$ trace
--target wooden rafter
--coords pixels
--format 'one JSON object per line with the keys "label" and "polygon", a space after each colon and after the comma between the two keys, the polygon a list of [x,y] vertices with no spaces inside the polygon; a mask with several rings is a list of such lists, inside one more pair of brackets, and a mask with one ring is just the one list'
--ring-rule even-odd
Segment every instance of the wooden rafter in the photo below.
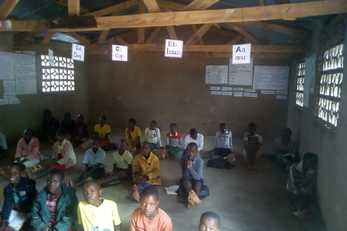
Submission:
{"label": "wooden rafter", "polygon": [[[142,0],[146,7],[149,12],[160,12],[161,10],[157,1],[158,0]],[[168,26],[167,29],[168,34],[171,39],[177,39],[177,35],[174,27],[172,26]]]}
{"label": "wooden rafter", "polygon": [[[141,28],[137,29],[137,42],[140,43],[144,43],[145,41],[145,30],[144,28]],[[138,5],[138,9],[139,7],[138,12],[141,13],[145,13],[146,6],[145,6],[143,2],[139,2]]]}
{"label": "wooden rafter", "polygon": [[69,34],[73,37],[77,39],[80,43],[86,45],[90,45],[90,43],[89,39],[88,39],[85,37],[75,32],[70,32]]}
{"label": "wooden rafter", "polygon": [[[185,6],[184,4],[175,3],[168,1],[165,0],[161,1],[159,0],[167,10],[171,9],[172,11],[172,7],[175,10],[199,10],[206,9],[213,5],[214,4],[220,0],[196,0],[192,1],[189,5]],[[173,27],[167,27],[168,33],[171,39],[177,39],[177,36],[175,32],[172,28]],[[196,37],[199,39],[204,35]]]}
{"label": "wooden rafter", "polygon": [[122,37],[118,36],[117,36],[113,38],[113,40],[121,45],[127,45],[127,43]]}
{"label": "wooden rafter", "polygon": [[210,7],[219,1],[220,0],[195,0],[190,3],[190,4],[183,8],[183,10],[191,10],[206,9]]}
{"label": "wooden rafter", "polygon": [[5,2],[4,0],[0,6],[0,19],[6,19],[14,9],[19,1],[20,0],[5,0]]}
{"label": "wooden rafter", "polygon": [[47,32],[42,41],[43,44],[48,44],[49,43],[51,38],[54,34],[54,32]]}
{"label": "wooden rafter", "polygon": [[139,3],[138,2],[137,0],[127,0],[127,1],[117,4],[92,12],[85,14],[88,15],[92,15],[96,17],[98,17],[110,15],[114,15],[118,14],[123,11],[135,6]]}
{"label": "wooden rafter", "polygon": [[[77,31],[97,31],[115,28],[134,28],[161,27],[181,25],[207,24],[220,23],[230,23],[253,22],[276,20],[294,20],[298,18],[323,15],[342,14],[347,12],[347,7],[346,0],[336,0],[332,1],[320,1],[299,3],[283,4],[264,6],[248,7],[228,9],[170,12],[163,12],[133,15],[100,17],[96,17],[96,27],[84,28],[62,28],[48,29],[52,31],[66,32]],[[19,21],[11,20],[11,29],[4,26],[0,26],[0,31],[34,31],[42,28],[47,29],[47,23],[38,21]]]}
{"label": "wooden rafter", "polygon": [[[67,1],[65,0],[55,0],[55,3],[60,5],[64,7],[68,7]],[[89,12],[90,11],[82,7],[80,7],[80,12],[84,14]]]}
{"label": "wooden rafter", "polygon": [[[302,54],[305,50],[303,48],[298,46],[284,45],[252,45],[252,54],[268,54],[289,55]],[[189,45],[184,47],[184,52],[194,52],[223,53],[232,53],[232,47],[229,43],[224,45]],[[150,44],[127,44],[129,49],[138,51],[157,52],[161,52],[166,48],[162,45]]]}
{"label": "wooden rafter", "polygon": [[[267,22],[252,22],[246,24],[254,25],[280,33],[285,34],[292,37],[297,37],[307,33],[307,31],[303,30],[296,29],[288,26],[275,23]],[[163,8],[167,10],[172,10],[179,11],[184,9],[185,5],[183,4],[172,1],[166,0],[157,0],[162,8]],[[258,0],[260,6],[261,5],[265,5],[266,0]],[[219,25],[218,24],[214,24],[214,26],[219,26],[219,29],[221,29]]]}
{"label": "wooden rafter", "polygon": [[[96,11],[87,13],[86,15],[92,15],[97,17],[100,16],[112,15],[116,15],[122,12],[123,11],[128,9],[136,5],[137,5],[137,0],[129,0],[124,2],[107,7],[104,8]],[[104,30],[100,35],[97,42],[100,43],[104,42],[107,38],[108,34],[109,34],[110,30]],[[138,30],[142,30],[144,34],[144,28],[143,30],[142,28]]]}
{"label": "wooden rafter", "polygon": [[102,43],[105,42],[109,34],[110,30],[104,30],[106,31],[102,31],[99,36],[97,41],[98,43]]}
{"label": "wooden rafter", "polygon": [[155,0],[142,0],[144,5],[145,5],[149,12],[159,12],[161,11],[157,1]]}
{"label": "wooden rafter", "polygon": [[158,4],[159,5],[161,9],[168,10],[178,11],[183,10],[183,8],[186,6],[183,4],[177,3],[176,1],[164,0],[157,0]]}
{"label": "wooden rafter", "polygon": [[154,41],[155,37],[157,37],[159,33],[161,30],[161,29],[159,26],[158,28],[154,28],[150,35],[148,37],[146,41],[146,43],[152,43]]}
{"label": "wooden rafter", "polygon": [[[197,33],[198,29],[199,28],[195,25],[193,25],[192,28],[194,34]],[[199,44],[202,45],[204,45],[205,44],[203,38],[200,38],[199,40]]]}
{"label": "wooden rafter", "polygon": [[239,34],[235,36],[228,42],[226,43],[228,44],[235,44],[239,42],[243,39],[243,36],[240,34]]}
{"label": "wooden rafter", "polygon": [[205,24],[203,25],[189,38],[188,39],[186,43],[184,44],[189,45],[190,45],[194,43],[198,40],[202,38],[208,31],[211,27],[213,25],[209,24]]}
{"label": "wooden rafter", "polygon": [[236,25],[231,24],[226,27],[229,28],[237,32],[246,38],[246,40],[247,40],[252,43],[259,43],[259,40],[253,35],[245,29],[243,27]]}
{"label": "wooden rafter", "polygon": [[68,0],[68,15],[71,16],[76,16],[80,15],[80,0]]}
{"label": "wooden rafter", "polygon": [[168,26],[167,29],[168,34],[170,39],[177,39],[177,36],[175,28],[172,26]]}
{"label": "wooden rafter", "polygon": [[137,39],[138,43],[144,43],[145,41],[145,30],[144,28],[141,28],[137,29]]}
{"label": "wooden rafter", "polygon": [[140,15],[124,16],[120,16],[97,18],[97,22],[100,27],[133,28],[131,27],[154,27],[159,26],[182,25],[205,24],[210,23],[241,22],[248,22],[274,20],[280,19],[285,20],[292,20],[303,17],[343,13],[347,12],[347,6],[346,1],[320,1],[316,2],[312,2],[298,3],[264,6],[250,7],[229,9],[213,10],[190,11],[176,12],[154,13]]}

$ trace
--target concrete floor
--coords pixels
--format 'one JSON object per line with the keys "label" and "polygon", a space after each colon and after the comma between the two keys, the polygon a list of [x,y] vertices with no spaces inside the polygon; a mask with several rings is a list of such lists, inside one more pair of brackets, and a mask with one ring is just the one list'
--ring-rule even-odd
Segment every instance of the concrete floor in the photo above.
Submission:
{"label": "concrete floor", "polygon": [[[259,169],[255,172],[248,171],[238,162],[238,166],[230,170],[221,170],[206,168],[204,173],[206,182],[210,189],[211,194],[208,198],[204,199],[198,207],[191,209],[186,209],[184,205],[177,202],[176,196],[166,195],[163,189],[161,189],[161,207],[171,216],[174,226],[174,230],[183,231],[197,230],[200,215],[205,211],[210,210],[219,213],[222,219],[222,230],[229,231],[326,231],[318,210],[308,218],[303,220],[298,219],[292,216],[290,212],[286,195],[285,186],[286,176],[282,171],[272,164],[272,162],[266,159],[259,160]],[[138,205],[128,198],[130,185],[118,185],[104,189],[104,198],[115,200],[118,205],[122,221],[122,230],[128,230],[130,217],[132,212]],[[178,162],[173,160],[165,160],[161,162],[161,167],[163,186],[168,186],[176,183],[180,176],[180,167]],[[45,179],[39,179],[38,186],[40,189],[44,185]],[[83,156],[83,151],[77,151],[79,161]],[[81,189],[77,189],[78,197],[82,198]],[[1,178],[0,186],[3,187],[6,182]],[[110,171],[112,161],[108,161],[109,165],[107,167]],[[111,154],[108,154],[108,159],[111,159]],[[78,172],[78,168],[74,175],[77,176]],[[211,142],[206,145],[211,147]]]}

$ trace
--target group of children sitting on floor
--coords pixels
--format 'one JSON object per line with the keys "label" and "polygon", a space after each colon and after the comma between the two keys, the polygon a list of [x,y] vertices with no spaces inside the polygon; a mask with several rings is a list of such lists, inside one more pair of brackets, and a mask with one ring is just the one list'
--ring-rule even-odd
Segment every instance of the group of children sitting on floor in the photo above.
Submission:
{"label": "group of children sitting on floor", "polygon": [[[172,230],[171,219],[165,212],[158,208],[159,202],[158,187],[161,183],[160,170],[160,159],[157,155],[162,148],[160,131],[155,121],[150,122],[150,127],[145,129],[145,134],[143,138],[141,130],[134,119],[129,120],[129,126],[125,130],[125,137],[121,141],[118,148],[112,143],[110,137],[111,127],[106,121],[106,116],[101,116],[94,128],[95,135],[91,139],[87,132],[76,132],[76,130],[84,130],[85,125],[81,115],[75,121],[71,119],[71,113],[66,113],[63,121],[59,124],[50,111],[45,111],[44,127],[47,136],[53,144],[52,153],[49,157],[41,154],[39,139],[34,136],[32,129],[26,129],[17,144],[14,162],[10,169],[10,183],[5,190],[0,231],[7,230],[19,230],[25,222],[31,213],[30,224],[33,230],[73,230],[76,216],[86,230],[114,230],[113,225],[118,226],[120,222],[116,203],[102,198],[101,187],[117,184],[121,180],[125,179],[134,181],[131,195],[135,201],[140,202],[140,208],[134,211],[131,223],[131,230]],[[172,157],[181,159],[182,174],[180,194],[189,208],[197,205],[204,196],[201,192],[208,187],[203,182],[203,161],[199,155],[199,151],[203,149],[204,137],[195,129],[191,129],[189,134],[184,137],[177,129],[177,124],[170,124],[170,131],[167,135],[167,144],[165,148]],[[77,202],[77,198],[71,182],[64,182],[64,172],[76,165],[77,159],[74,150],[74,146],[76,139],[81,144],[89,143],[82,162],[84,167],[81,174],[77,180],[77,186],[83,185],[86,201]],[[42,171],[48,174],[47,185],[42,192],[37,194],[33,178],[29,177],[27,169],[31,173],[36,173]],[[113,150],[114,167],[112,173],[105,173],[105,162],[106,154],[104,150]],[[201,224],[201,230],[208,230],[209,224]],[[206,220],[203,216],[202,221],[214,220],[213,216],[206,216]],[[231,153],[231,136],[228,148]],[[80,137],[75,134],[86,134]],[[57,132],[54,138],[53,131]],[[79,129],[74,125],[78,124]]]}
{"label": "group of children sitting on floor", "polygon": [[[160,159],[168,156],[181,160],[182,177],[179,184],[178,194],[180,199],[190,208],[200,203],[200,200],[209,194],[203,175],[204,162],[198,153],[204,148],[204,136],[193,127],[186,136],[179,132],[176,123],[170,123],[170,130],[166,136],[166,146],[162,144],[161,134],[156,121],[151,121],[149,127],[144,130],[144,135],[134,119],[130,119],[123,138],[118,147],[111,140],[111,126],[107,123],[106,116],[100,116],[98,123],[94,127],[94,135],[90,136],[82,114],[73,120],[70,113],[65,113],[64,119],[60,123],[48,110],[44,112],[43,130],[48,140],[53,143],[52,155],[45,156],[40,153],[40,143],[38,138],[33,135],[32,129],[25,129],[22,138],[18,141],[15,156],[15,163],[11,169],[10,185],[4,190],[5,198],[2,214],[2,225],[11,224],[15,230],[24,223],[19,221],[26,217],[22,213],[32,213],[31,223],[32,227],[44,227],[33,230],[70,230],[62,227],[72,227],[75,208],[71,207],[65,208],[60,201],[68,201],[68,206],[77,206],[77,200],[73,188],[65,184],[62,172],[75,166],[78,162],[73,147],[79,147],[86,150],[82,161],[83,167],[82,172],[76,181],[77,186],[84,186],[86,201],[79,203],[78,214],[85,230],[108,230],[101,225],[107,222],[98,223],[107,216],[98,218],[95,211],[102,210],[112,211],[107,223],[116,225],[120,224],[116,203],[102,199],[100,187],[105,187],[120,183],[123,179],[127,182],[133,180],[131,197],[142,205],[134,214],[132,224],[132,230],[141,230],[141,226],[154,227],[172,227],[171,221],[163,211],[158,209],[159,201],[157,186],[161,185],[160,168]],[[290,135],[292,131],[285,129],[280,138],[275,140],[274,145],[277,158],[280,164],[285,164],[290,171],[290,178],[288,182],[288,189],[298,194],[300,188],[304,187],[307,183],[304,179],[313,178],[311,167],[317,163],[307,161],[289,168],[294,161],[291,153],[295,153]],[[256,158],[260,155],[263,139],[256,131],[255,123],[250,123],[247,130],[243,136],[243,153],[249,169],[255,169]],[[225,158],[233,153],[232,134],[231,130],[227,129],[225,124],[221,123],[215,137],[215,147],[212,158]],[[49,173],[47,188],[37,196],[37,200],[32,206],[29,202],[36,196],[35,182],[24,174],[25,168],[32,173],[40,172]],[[106,151],[111,150],[114,163],[112,173],[107,173],[105,169]],[[152,222],[151,211],[164,216],[158,220],[165,222],[161,225]],[[0,132],[0,151],[7,151],[7,146],[5,136]],[[303,198],[299,206],[301,209],[308,201]],[[293,183],[297,177],[301,177],[300,183]],[[61,218],[68,226],[58,223]],[[60,205],[64,214],[57,211]],[[155,230],[170,230],[170,228],[154,229]],[[199,227],[208,227],[206,224]],[[137,214],[143,214],[144,218]],[[203,228],[199,230],[210,230]],[[312,191],[312,187],[307,191]]]}
{"label": "group of children sitting on floor", "polygon": [[[1,214],[0,231],[24,230],[47,231],[67,231],[72,230],[99,231],[109,231],[118,230],[121,222],[117,204],[114,201],[103,198],[101,186],[96,181],[90,180],[86,181],[83,186],[83,190],[84,200],[78,201],[75,190],[70,180],[64,177],[64,172],[55,170],[50,172],[48,176],[46,185],[40,193],[36,191],[35,181],[31,179],[26,175],[25,167],[23,164],[15,163],[10,166],[9,181],[11,182],[4,188],[4,200]],[[131,217],[130,226],[131,231],[153,230],[164,231],[173,231],[173,226],[170,216],[163,210],[159,208],[159,193],[156,187],[147,187],[141,192],[139,200],[140,203],[138,208],[134,210]],[[220,230],[220,219],[218,215],[212,212],[206,212],[201,217],[199,228],[200,231],[215,230]]]}

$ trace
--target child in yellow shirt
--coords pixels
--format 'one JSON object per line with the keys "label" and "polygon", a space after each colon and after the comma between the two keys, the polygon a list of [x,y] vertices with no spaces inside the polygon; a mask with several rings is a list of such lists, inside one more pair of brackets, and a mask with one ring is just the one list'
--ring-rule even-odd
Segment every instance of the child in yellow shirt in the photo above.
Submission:
{"label": "child in yellow shirt", "polygon": [[143,148],[141,153],[137,155],[133,161],[132,168],[134,185],[132,195],[133,199],[139,202],[140,198],[140,193],[148,187],[152,186],[161,185],[160,170],[160,161],[158,157],[152,152],[149,144],[144,142]]}
{"label": "child in yellow shirt", "polygon": [[84,193],[85,201],[80,201],[78,207],[78,220],[79,224],[83,225],[83,229],[86,231],[103,230],[112,231],[119,230],[121,222],[119,215],[118,210],[117,204],[113,201],[102,198],[102,191],[98,183],[92,181],[88,181],[84,186]]}

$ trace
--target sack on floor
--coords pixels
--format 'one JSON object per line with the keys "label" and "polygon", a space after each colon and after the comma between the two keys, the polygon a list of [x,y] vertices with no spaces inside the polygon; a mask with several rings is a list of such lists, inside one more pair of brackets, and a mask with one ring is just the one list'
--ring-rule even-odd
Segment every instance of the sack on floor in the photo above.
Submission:
{"label": "sack on floor", "polygon": [[207,167],[215,168],[220,169],[230,169],[236,166],[232,164],[227,160],[222,157],[221,158],[211,159],[207,161]]}

